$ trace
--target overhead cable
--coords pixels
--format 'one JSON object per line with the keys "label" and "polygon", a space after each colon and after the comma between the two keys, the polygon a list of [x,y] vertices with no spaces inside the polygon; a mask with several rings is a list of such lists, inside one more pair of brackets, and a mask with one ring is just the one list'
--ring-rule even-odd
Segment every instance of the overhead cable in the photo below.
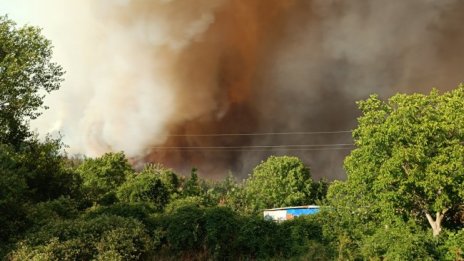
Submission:
{"label": "overhead cable", "polygon": [[348,146],[352,146],[355,144],[353,143],[344,143],[340,144],[302,144],[280,145],[260,145],[238,146],[154,146],[150,148],[157,149],[239,149],[268,148],[305,148],[316,147],[314,148],[321,147],[333,147]]}
{"label": "overhead cable", "polygon": [[232,136],[267,136],[288,135],[307,135],[328,134],[335,134],[350,133],[353,131],[349,130],[343,130],[339,131],[324,131],[302,132],[274,132],[252,133],[218,133],[196,134],[173,134],[167,135],[170,137],[211,137]]}

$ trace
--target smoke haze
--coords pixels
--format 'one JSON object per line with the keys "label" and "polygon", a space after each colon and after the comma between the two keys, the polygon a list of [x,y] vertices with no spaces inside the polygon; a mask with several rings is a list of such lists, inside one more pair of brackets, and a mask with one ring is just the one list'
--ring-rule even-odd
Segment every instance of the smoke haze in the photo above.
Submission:
{"label": "smoke haze", "polygon": [[[464,2],[456,0],[357,0],[353,1],[331,0],[144,0],[93,1],[87,0],[60,1],[47,0],[42,2],[32,1],[27,8],[37,8],[37,23],[56,46],[57,59],[67,70],[66,82],[60,91],[49,96],[46,102],[52,108],[32,124],[42,133],[60,131],[71,151],[94,156],[105,152],[123,150],[137,162],[156,161],[183,171],[196,165],[206,176],[219,177],[231,170],[244,177],[251,168],[271,154],[297,155],[311,166],[314,177],[345,178],[341,163],[350,150],[281,151],[199,151],[159,150],[156,146],[230,146],[304,144],[335,144],[352,142],[349,133],[309,135],[232,136],[220,137],[174,136],[180,134],[237,133],[350,130],[356,126],[357,111],[355,101],[376,92],[384,97],[399,92],[428,92],[433,86],[443,90],[452,89],[463,80],[464,40]],[[40,10],[47,10],[48,16],[40,15]]]}

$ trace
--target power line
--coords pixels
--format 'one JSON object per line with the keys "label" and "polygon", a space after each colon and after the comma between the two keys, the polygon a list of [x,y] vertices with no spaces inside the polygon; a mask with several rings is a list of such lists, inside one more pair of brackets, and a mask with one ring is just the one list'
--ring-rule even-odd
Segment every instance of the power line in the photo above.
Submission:
{"label": "power line", "polygon": [[170,137],[211,137],[232,136],[267,136],[288,135],[307,135],[328,134],[335,134],[350,133],[353,131],[349,130],[343,130],[339,131],[325,131],[303,132],[274,132],[252,133],[219,133],[197,134],[173,134],[167,135]]}
{"label": "power line", "polygon": [[354,143],[344,143],[340,144],[304,144],[282,145],[260,145],[238,146],[154,146],[150,148],[162,150],[165,149],[210,149],[214,150],[215,149],[253,149],[257,148],[259,149],[268,148],[266,149],[275,148],[287,149],[296,148],[308,148],[315,147],[313,148],[328,147],[354,146]]}
{"label": "power line", "polygon": [[168,151],[173,151],[180,152],[178,151],[189,152],[193,152],[197,151],[206,152],[251,152],[284,151],[320,151],[341,150],[350,150],[353,148],[351,147],[331,147],[327,148],[280,148],[258,149],[160,149],[154,149],[156,150],[165,152]]}

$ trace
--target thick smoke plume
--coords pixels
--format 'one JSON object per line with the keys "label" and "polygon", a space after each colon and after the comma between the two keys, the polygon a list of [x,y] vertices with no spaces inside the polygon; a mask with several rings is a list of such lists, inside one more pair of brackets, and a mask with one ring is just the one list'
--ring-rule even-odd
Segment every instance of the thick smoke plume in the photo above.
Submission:
{"label": "thick smoke plume", "polygon": [[351,143],[350,134],[218,137],[172,136],[179,134],[238,133],[348,130],[355,127],[357,112],[355,102],[375,92],[385,97],[396,92],[428,91],[433,85],[444,90],[453,88],[463,80],[464,40],[463,18],[464,2],[456,0],[353,0],[178,0],[60,1],[49,1],[40,5],[62,15],[43,25],[56,29],[52,37],[58,54],[68,71],[68,79],[62,91],[49,97],[50,110],[35,125],[42,131],[61,131],[72,152],[97,155],[107,151],[123,150],[137,161],[157,161],[182,170],[197,165],[205,176],[222,176],[230,169],[244,176],[253,166],[270,154],[290,154],[299,156],[312,166],[314,177],[343,178],[342,161],[349,151],[345,150],[310,151],[239,152],[211,151],[169,151],[152,148],[156,146],[219,146]]}

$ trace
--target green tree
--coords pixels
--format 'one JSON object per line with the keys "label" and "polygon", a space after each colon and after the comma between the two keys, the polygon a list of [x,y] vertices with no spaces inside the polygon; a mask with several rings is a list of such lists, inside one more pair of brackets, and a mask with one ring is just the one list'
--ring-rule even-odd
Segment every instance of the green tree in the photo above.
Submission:
{"label": "green tree", "polygon": [[223,180],[215,182],[211,182],[209,187],[210,187],[207,191],[207,196],[210,201],[215,205],[220,205],[233,206],[235,198],[235,196],[240,188],[239,184],[237,182],[235,178],[230,172]]}
{"label": "green tree", "polygon": [[464,86],[460,85],[457,89],[440,95],[435,89],[429,95],[417,94],[408,95],[398,94],[385,101],[380,100],[376,95],[358,103],[363,115],[358,119],[359,125],[353,135],[357,148],[346,158],[345,167],[348,174],[347,190],[360,200],[369,210],[383,212],[384,218],[388,216],[400,216],[406,219],[412,218],[420,222],[429,223],[434,235],[438,235],[442,229],[442,222],[448,210],[462,203],[464,198]]}
{"label": "green tree", "polygon": [[464,260],[464,229],[462,229],[454,233],[450,233],[443,246],[441,246],[441,247],[443,251],[443,255],[440,259],[447,260]]}
{"label": "green tree", "polygon": [[95,159],[91,158],[85,159],[81,165],[77,169],[83,180],[83,185],[87,192],[89,199],[94,202],[105,199],[105,197],[111,197],[115,192],[116,188],[123,184],[128,176],[133,174],[133,170],[123,152],[117,153],[107,153],[100,157]]}
{"label": "green tree", "polygon": [[124,202],[150,202],[153,206],[159,210],[162,210],[168,202],[170,198],[170,191],[161,178],[160,172],[164,172],[162,169],[149,167],[139,173],[129,176],[128,180],[118,188],[117,195],[120,200]]}
{"label": "green tree", "polygon": [[0,144],[0,221],[1,225],[0,234],[0,254],[3,246],[6,244],[10,237],[15,235],[25,227],[24,217],[25,215],[25,210],[23,206],[23,203],[26,198],[27,186],[24,170],[20,170],[18,162],[13,158],[14,154],[11,148],[8,146]]}
{"label": "green tree", "polygon": [[31,134],[28,127],[28,119],[34,119],[40,115],[39,109],[47,109],[43,104],[44,94],[58,89],[62,80],[63,71],[61,67],[51,61],[52,49],[50,42],[41,35],[41,30],[35,27],[27,26],[18,28],[14,22],[10,20],[5,16],[0,16],[0,142],[3,143],[11,144],[18,148],[21,142],[28,138]]}
{"label": "green tree", "polygon": [[168,191],[169,194],[171,198],[175,198],[178,196],[179,190],[181,183],[178,176],[174,173],[172,169],[167,168],[160,164],[145,164],[144,168],[140,174],[144,173],[157,176],[161,181]]}
{"label": "green tree", "polygon": [[31,137],[22,143],[20,150],[14,154],[21,168],[25,171],[25,175],[28,187],[28,196],[30,201],[37,202],[55,199],[65,195],[76,199],[82,197],[81,190],[82,181],[80,176],[73,170],[65,165],[65,157],[62,150],[62,144],[60,140],[47,138],[43,142]]}
{"label": "green tree", "polygon": [[248,210],[255,211],[261,210],[266,208],[308,204],[313,203],[314,200],[311,197],[311,193],[313,181],[311,177],[309,168],[305,166],[301,160],[296,157],[283,156],[279,157],[272,156],[260,164],[254,169],[252,174],[246,182],[244,190]]}
{"label": "green tree", "polygon": [[192,168],[190,177],[185,183],[183,187],[183,195],[186,196],[201,196],[203,193],[199,178],[198,177],[197,171],[199,171],[195,168]]}

